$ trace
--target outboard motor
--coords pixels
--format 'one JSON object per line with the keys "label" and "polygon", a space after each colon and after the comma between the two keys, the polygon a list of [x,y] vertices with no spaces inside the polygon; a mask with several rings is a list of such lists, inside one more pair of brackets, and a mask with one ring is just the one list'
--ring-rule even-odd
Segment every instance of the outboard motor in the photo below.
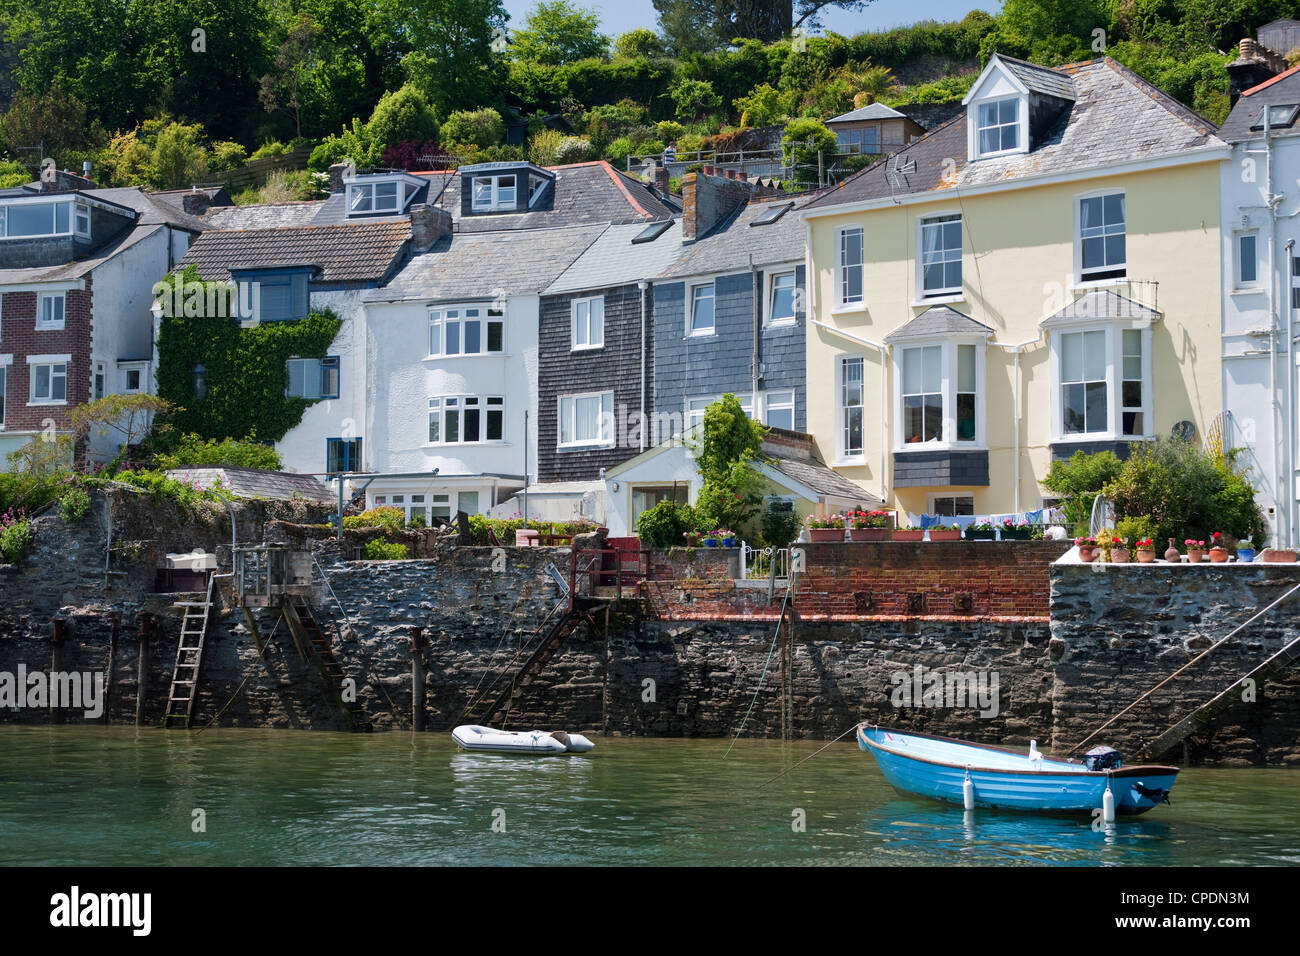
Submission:
{"label": "outboard motor", "polygon": [[1107,746],[1098,746],[1087,752],[1083,759],[1084,766],[1090,771],[1101,771],[1117,769],[1122,766],[1122,756],[1120,752]]}

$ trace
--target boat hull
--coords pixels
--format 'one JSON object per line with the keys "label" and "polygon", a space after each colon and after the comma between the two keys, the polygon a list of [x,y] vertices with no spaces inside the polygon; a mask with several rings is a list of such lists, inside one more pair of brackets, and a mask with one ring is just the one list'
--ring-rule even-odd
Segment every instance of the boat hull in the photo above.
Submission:
{"label": "boat hull", "polygon": [[964,785],[968,776],[974,787],[974,805],[1037,812],[1086,813],[1102,809],[1105,792],[1109,786],[1114,796],[1116,814],[1138,815],[1166,801],[1178,768],[1159,766],[1134,766],[1105,771],[1089,771],[1079,763],[1048,758],[1035,762],[1015,752],[921,734],[897,732],[861,725],[857,735],[860,748],[872,754],[888,782],[898,790],[964,806]]}
{"label": "boat hull", "polygon": [[476,725],[461,725],[452,730],[452,737],[457,746],[467,751],[536,754],[585,753],[594,749],[595,744],[583,735],[566,733],[561,731],[545,732],[539,730],[510,732]]}

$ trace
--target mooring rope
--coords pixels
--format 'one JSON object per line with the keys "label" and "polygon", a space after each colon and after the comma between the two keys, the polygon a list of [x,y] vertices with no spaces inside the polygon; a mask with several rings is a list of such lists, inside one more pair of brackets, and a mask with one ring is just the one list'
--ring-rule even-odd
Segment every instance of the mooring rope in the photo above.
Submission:
{"label": "mooring rope", "polygon": [[785,613],[794,585],[795,576],[792,568],[790,581],[787,587],[787,591],[782,603],[781,610],[768,655],[753,698],[736,734],[724,755],[724,759],[729,755],[735,743],[743,732],[744,727],[751,714],[763,685],[785,618]]}
{"label": "mooring rope", "polygon": [[758,789],[761,789],[771,783],[779,779],[786,774],[791,772],[808,760],[812,759],[848,734],[857,730],[861,723],[856,723],[813,753],[807,756],[782,772],[759,785]]}

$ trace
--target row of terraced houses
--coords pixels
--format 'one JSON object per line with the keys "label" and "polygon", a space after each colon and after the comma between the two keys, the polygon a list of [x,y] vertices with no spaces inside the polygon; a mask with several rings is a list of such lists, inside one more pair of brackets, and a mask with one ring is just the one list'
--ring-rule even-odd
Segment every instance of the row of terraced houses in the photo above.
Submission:
{"label": "row of terraced houses", "polygon": [[802,514],[879,503],[912,515],[1021,515],[1053,503],[1042,481],[1054,458],[1174,436],[1241,449],[1276,542],[1295,544],[1299,508],[1294,310],[1300,306],[1300,76],[1250,42],[1230,69],[1236,104],[1218,129],[1109,57],[1050,69],[995,54],[953,117],[833,188],[792,196],[769,183],[708,169],[683,177],[680,196],[596,162],[545,169],[522,161],[427,173],[331,169],[331,195],[323,201],[234,207],[219,189],[155,194],[103,188],[65,173],[0,195],[0,446],[9,451],[93,396],[154,388],[150,285],[178,266],[258,289],[258,320],[292,322],[327,307],[343,320],[328,354],[293,357],[285,365],[285,393],[313,400],[300,422],[275,442],[287,470],[342,481],[368,505],[392,505],[429,520],[467,514],[591,517],[618,534],[633,533],[639,513],[668,497],[690,500],[699,489],[688,446],[676,440],[727,392],[770,428],[763,464],[771,495],[795,500]]}

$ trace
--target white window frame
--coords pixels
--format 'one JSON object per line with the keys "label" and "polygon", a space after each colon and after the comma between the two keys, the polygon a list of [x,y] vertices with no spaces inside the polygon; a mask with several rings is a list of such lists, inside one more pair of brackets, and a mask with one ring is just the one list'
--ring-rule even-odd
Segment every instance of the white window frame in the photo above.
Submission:
{"label": "white window frame", "polygon": [[[145,392],[144,383],[144,368],[124,368],[120,370],[122,374],[122,390],[123,394],[139,394]],[[135,373],[138,377],[138,385],[134,388],[130,387],[130,374]]]}
{"label": "white window frame", "polygon": [[[943,500],[951,500],[955,502],[959,499],[969,499],[971,503],[970,517],[976,514],[973,494],[956,494],[948,492],[938,492],[927,495],[927,515],[937,515],[937,502]],[[950,516],[939,516],[942,517],[966,517],[968,516],[955,514]]]}
{"label": "white window frame", "polygon": [[[687,285],[686,308],[686,337],[703,337],[717,335],[717,292],[715,279],[705,282],[699,282]],[[710,325],[706,328],[695,328],[695,313],[696,293],[706,288],[710,290],[709,298],[712,304]]]}
{"label": "white window frame", "polygon": [[[1018,93],[984,98],[969,104],[974,110],[974,117],[969,118],[971,133],[969,157],[973,160],[991,158],[1027,152],[1028,130],[1028,104],[1025,96]],[[1006,129],[1010,124],[999,121],[992,127],[981,127],[981,115],[985,106],[997,106],[1000,115],[1001,104],[1015,100],[1017,112],[1015,125],[1016,133],[1016,142],[1014,146],[985,151],[981,147],[981,131],[986,128]]]}
{"label": "white window frame", "polygon": [[771,427],[784,427],[772,425],[770,418],[773,410],[788,410],[790,415],[790,431],[796,430],[797,394],[797,388],[790,388],[786,389],[771,389],[761,393],[763,408],[763,423]]}
{"label": "white window frame", "polygon": [[[574,299],[571,304],[571,351],[597,350],[604,348],[604,296],[595,296],[584,298]],[[580,331],[584,333],[585,342],[579,343]]]}
{"label": "white window frame", "polygon": [[[89,205],[82,203],[75,203],[73,209],[73,227],[74,235],[81,238],[90,238],[91,234],[91,211]],[[81,226],[84,217],[84,230]]]}
{"label": "white window frame", "polygon": [[[775,328],[792,326],[796,324],[798,320],[799,288],[797,280],[797,272],[794,268],[789,270],[771,271],[766,275],[765,310],[766,325]],[[791,313],[787,316],[776,316],[775,311],[776,285],[778,280],[789,277],[791,289]]]}
{"label": "white window frame", "polygon": [[[722,399],[724,393],[690,396],[684,400],[684,412],[683,421],[687,431],[700,424],[708,407]],[[740,404],[743,411],[752,419],[756,418],[753,409],[753,397],[752,392],[748,391],[743,393],[733,393]]]}
{"label": "white window frame", "polygon": [[[1258,289],[1260,285],[1259,229],[1237,230],[1232,235],[1232,253],[1233,285],[1234,289]],[[1243,254],[1242,241],[1249,237],[1254,242],[1254,254],[1252,258],[1254,269],[1254,277],[1250,280],[1246,280],[1243,276],[1242,267],[1246,260]]]}
{"label": "white window frame", "polygon": [[[0,203],[0,240],[12,239],[16,241],[82,234],[75,232],[77,217],[75,206],[82,205],[70,199],[50,198],[47,194],[30,197],[21,197],[14,200]],[[68,226],[63,231],[58,230],[58,211],[51,209],[53,231],[21,236],[8,236],[8,218],[7,211],[10,207],[36,205],[67,206]],[[84,235],[89,236],[88,232]]]}
{"label": "white window frame", "polygon": [[[836,273],[835,300],[840,308],[859,308],[865,303],[865,229],[861,226],[848,226],[836,230]],[[849,263],[846,259],[846,238],[855,232],[858,237],[860,257],[858,263]],[[848,276],[851,269],[856,269],[858,273],[858,294],[854,297],[850,297],[848,291]]]}
{"label": "white window frame", "polygon": [[[503,395],[448,394],[429,397],[428,407],[429,415],[428,422],[431,436],[433,418],[437,414],[439,435],[436,441],[430,436],[425,444],[431,446],[499,445],[505,443],[505,404]],[[472,439],[465,438],[465,412],[471,408],[479,412],[478,438]],[[454,441],[447,440],[446,416],[453,401],[459,417],[457,433],[459,437]],[[500,416],[500,438],[489,438],[489,418],[494,413]]]}
{"label": "white window frame", "polygon": [[[319,358],[306,358],[292,357],[286,360],[286,384],[285,397],[293,397],[311,400],[330,400],[339,398],[341,383],[340,359],[336,356],[326,356]],[[325,387],[327,369],[332,369],[336,387],[332,392]],[[295,392],[293,386],[294,370],[299,369],[301,384],[301,392]]]}
{"label": "white window frame", "polygon": [[[1073,202],[1074,216],[1073,233],[1074,255],[1074,274],[1076,287],[1088,287],[1121,284],[1128,281],[1129,271],[1128,265],[1130,212],[1127,202],[1127,190],[1120,188],[1111,188],[1091,191],[1075,195]],[[1122,276],[1084,277],[1083,261],[1082,210],[1084,201],[1092,199],[1102,199],[1104,209],[1104,198],[1113,195],[1124,197],[1124,225],[1125,255],[1123,264],[1110,264],[1094,272],[1108,272],[1123,268]]]}
{"label": "white window frame", "polygon": [[103,398],[109,393],[107,362],[97,360],[92,363],[92,375],[91,400],[97,400]]}
{"label": "white window frame", "polygon": [[[27,359],[29,379],[29,406],[60,406],[68,404],[69,368],[72,356],[66,353],[65,355],[29,355]],[[50,389],[48,397],[38,397],[36,393],[37,368],[47,367],[51,370],[49,376]],[[56,399],[52,397],[55,393],[54,383],[57,378],[62,378],[64,398]],[[54,370],[62,368],[61,373]]]}
{"label": "white window frame", "polygon": [[[1058,444],[1133,441],[1142,441],[1154,438],[1153,398],[1154,390],[1152,349],[1153,333],[1151,325],[1138,320],[1118,320],[1110,322],[1090,322],[1052,328],[1050,332],[1050,367],[1051,443]],[[1068,435],[1064,432],[1061,365],[1062,359],[1062,335],[1070,333],[1104,331],[1106,335],[1105,343],[1107,399],[1106,430]],[[1123,381],[1123,334],[1125,330],[1141,332],[1143,403],[1141,408],[1144,430],[1142,434],[1126,435],[1123,431],[1122,385]]]}
{"label": "white window frame", "polygon": [[[836,437],[837,461],[848,463],[864,463],[866,458],[867,411],[865,373],[867,365],[866,355],[862,354],[844,353],[836,357],[835,377],[836,397]],[[851,407],[860,407],[862,411],[860,426],[860,448],[856,451],[849,450],[847,440],[849,426],[847,413],[850,406],[845,405],[846,369],[853,362],[860,363],[861,377],[859,384],[861,395],[861,405]]]}
{"label": "white window frame", "polygon": [[[36,331],[63,331],[66,326],[66,318],[67,300],[66,292],[38,293],[35,326]],[[50,312],[57,312],[57,318],[45,319],[46,303],[50,303]]]}
{"label": "white window frame", "polygon": [[[347,215],[380,214],[397,214],[402,210],[404,198],[403,184],[395,179],[374,181],[348,183],[346,189]],[[386,185],[393,185],[392,205],[385,204],[381,207],[378,203],[377,186]],[[356,208],[356,202],[363,196],[368,197],[368,207],[363,209]]]}
{"label": "white window frame", "polygon": [[[898,343],[892,347],[893,359],[894,448],[896,453],[942,450],[987,450],[986,423],[986,362],[987,342],[982,337],[957,336],[949,339],[920,339]],[[903,373],[904,353],[907,349],[936,347],[940,348],[943,441],[907,443],[904,429],[903,398],[904,377]],[[970,346],[975,348],[975,433],[972,440],[957,440],[957,400],[959,380],[959,346]]]}
{"label": "white window frame", "polygon": [[[960,299],[963,293],[963,286],[960,280],[956,286],[950,286],[929,290],[925,289],[925,233],[928,226],[949,224],[954,216],[959,229],[959,243],[957,259],[958,266],[964,280],[964,259],[965,237],[964,221],[960,210],[933,211],[917,218],[916,235],[917,239],[916,258],[916,301],[932,302],[937,299],[953,301]],[[946,258],[942,262],[952,261]]]}
{"label": "white window frame", "polygon": [[[503,172],[495,175],[471,175],[471,208],[473,212],[512,211],[516,209],[521,172]],[[488,184],[487,201],[480,202],[477,186],[481,183]],[[515,180],[511,187],[503,187],[500,181],[506,177]],[[508,189],[510,198],[507,200],[502,197]]]}
{"label": "white window frame", "polygon": [[[428,311],[428,359],[453,358],[470,358],[478,356],[498,356],[506,354],[506,326],[504,314],[492,309],[486,304],[453,304],[431,307]],[[465,352],[465,326],[472,322],[479,325],[479,352]],[[453,321],[460,327],[457,336],[457,352],[446,351],[446,326]],[[495,323],[500,323],[500,350],[489,350],[490,327]]]}
{"label": "white window frame", "polygon": [[[617,429],[615,420],[615,392],[612,389],[608,390],[569,394],[557,396],[557,448],[565,449],[614,447],[617,439]],[[579,400],[595,398],[600,401],[599,429],[601,434],[593,439],[581,439],[573,437],[567,442],[563,440],[564,430],[564,420],[568,418],[569,431],[572,436],[577,436],[577,409]],[[608,411],[606,411],[605,397],[608,397]]]}

